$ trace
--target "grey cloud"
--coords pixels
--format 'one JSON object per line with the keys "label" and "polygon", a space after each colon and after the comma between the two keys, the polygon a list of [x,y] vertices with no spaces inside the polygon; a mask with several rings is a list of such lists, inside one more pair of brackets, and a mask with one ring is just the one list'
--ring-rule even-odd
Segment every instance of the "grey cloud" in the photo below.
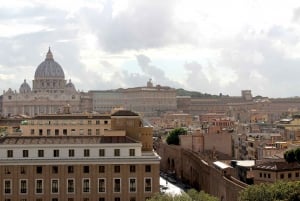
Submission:
{"label": "grey cloud", "polygon": [[158,83],[156,84],[171,86],[177,88],[182,87],[182,86],[179,82],[171,80],[167,77],[165,73],[161,68],[154,65],[151,65],[151,61],[150,58],[144,55],[138,55],[136,56],[138,64],[141,68],[144,74],[148,76],[148,79],[151,78],[155,81]]}
{"label": "grey cloud", "polygon": [[[195,90],[199,91],[203,93],[217,93],[217,91],[219,88],[218,83],[213,80],[212,83],[211,83],[203,72],[203,66],[199,63],[194,61],[192,62],[186,62],[184,65],[184,67],[188,73],[188,76],[186,80],[187,85],[186,87],[191,90]],[[209,67],[212,68],[211,64]]]}
{"label": "grey cloud", "polygon": [[[218,63],[223,65],[232,67],[238,75],[238,79],[236,83],[230,85],[225,89],[225,93],[232,94],[239,94],[241,90],[247,88],[253,90],[254,94],[266,95],[271,97],[278,93],[282,97],[298,95],[300,91],[296,86],[299,85],[298,76],[300,73],[300,58],[289,58],[279,49],[274,44],[276,39],[263,36],[255,35],[246,39],[244,35],[239,35],[239,36],[227,42],[226,48],[224,48]],[[282,36],[281,41],[290,41],[289,34],[289,30],[277,27],[276,29],[279,30]],[[254,55],[258,52],[264,59],[259,63],[255,62]],[[260,78],[254,79],[250,76],[254,71],[259,73],[262,77]],[[299,40],[295,40],[295,44],[299,43]],[[286,45],[292,45],[288,42],[286,42]]]}
{"label": "grey cloud", "polygon": [[111,52],[116,52],[133,49],[137,50],[151,48],[161,47],[172,44],[185,43],[191,43],[195,41],[190,38],[182,27],[177,27],[173,20],[175,1],[168,0],[164,1],[139,1],[131,0],[129,3],[129,9],[125,12],[123,12],[116,16],[112,17],[112,8],[111,1],[106,1],[103,11],[94,11],[84,12],[85,10],[80,11],[85,14],[81,17],[98,36],[100,42],[100,46],[105,50]]}

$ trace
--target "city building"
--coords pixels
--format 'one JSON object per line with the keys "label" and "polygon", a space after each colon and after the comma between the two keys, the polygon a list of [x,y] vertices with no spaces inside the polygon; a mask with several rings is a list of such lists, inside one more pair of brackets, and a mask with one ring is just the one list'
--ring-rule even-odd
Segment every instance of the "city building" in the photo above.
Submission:
{"label": "city building", "polygon": [[276,161],[267,161],[257,165],[253,167],[254,179],[254,184],[265,183],[273,183],[279,180],[290,181],[295,181],[299,180],[300,176],[300,164],[297,162],[288,163],[288,162],[282,160]]}
{"label": "city building", "polygon": [[159,192],[159,180],[160,158],[152,149],[152,127],[137,114],[126,110],[117,110],[110,114],[94,114],[90,113],[76,114],[71,114],[69,106],[65,106],[62,114],[40,115],[21,121],[20,131],[17,135],[13,133],[9,133],[0,137],[0,152],[1,156],[0,163],[0,181],[3,185],[0,192],[5,201],[21,200],[26,201],[80,201],[92,201],[96,200],[103,201],[137,201],[144,200]]}

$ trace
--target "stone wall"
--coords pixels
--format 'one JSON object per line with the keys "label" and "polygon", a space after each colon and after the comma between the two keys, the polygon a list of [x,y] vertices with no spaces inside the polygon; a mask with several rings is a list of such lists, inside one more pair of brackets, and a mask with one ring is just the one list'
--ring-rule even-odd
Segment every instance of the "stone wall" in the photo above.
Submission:
{"label": "stone wall", "polygon": [[217,197],[222,201],[237,201],[238,199],[239,192],[245,188],[247,185],[235,179],[229,175],[213,167],[209,161],[205,156],[180,147],[181,146],[169,145],[160,143],[156,150],[161,157],[161,170],[165,171],[169,171],[175,173],[176,177],[189,184],[194,188],[198,190],[203,190],[208,193]]}

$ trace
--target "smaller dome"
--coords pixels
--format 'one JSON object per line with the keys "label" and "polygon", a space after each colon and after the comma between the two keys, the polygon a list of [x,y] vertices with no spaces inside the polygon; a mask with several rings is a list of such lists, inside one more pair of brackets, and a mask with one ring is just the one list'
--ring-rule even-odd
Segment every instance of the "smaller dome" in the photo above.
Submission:
{"label": "smaller dome", "polygon": [[68,91],[73,91],[71,92],[75,91],[76,91],[76,90],[74,85],[71,81],[70,79],[69,82],[65,85],[65,89]]}
{"label": "smaller dome", "polygon": [[26,83],[26,78],[23,83],[21,85],[19,89],[19,92],[22,93],[27,93],[31,92],[31,88],[27,82]]}

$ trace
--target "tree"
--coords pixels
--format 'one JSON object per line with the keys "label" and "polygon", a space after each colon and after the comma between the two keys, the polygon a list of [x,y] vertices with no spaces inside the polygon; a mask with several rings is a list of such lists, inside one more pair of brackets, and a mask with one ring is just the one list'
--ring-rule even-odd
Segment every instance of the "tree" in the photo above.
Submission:
{"label": "tree", "polygon": [[179,145],[179,135],[183,135],[187,133],[187,131],[183,128],[176,128],[171,131],[169,133],[166,139],[167,144],[170,144]]}
{"label": "tree", "polygon": [[240,192],[239,199],[237,200],[242,201],[300,201],[300,183],[299,181],[295,182],[288,182],[280,181],[273,184],[265,184],[253,185],[248,187],[244,190]]}
{"label": "tree", "polygon": [[295,151],[291,149],[292,150],[287,150],[284,154],[284,158],[288,163],[295,162],[296,161],[295,152]]}
{"label": "tree", "polygon": [[215,197],[208,194],[203,191],[201,191],[199,192],[194,189],[192,189],[188,191],[187,194],[188,194],[190,198],[192,198],[193,201],[195,200],[196,201],[217,201],[219,200]]}
{"label": "tree", "polygon": [[300,148],[295,149],[287,150],[284,154],[284,159],[289,163],[297,161],[299,164],[300,162]]}
{"label": "tree", "polygon": [[300,148],[296,148],[298,149],[294,150],[295,158],[296,161],[299,162],[300,162]]}
{"label": "tree", "polygon": [[173,195],[175,196],[168,194],[157,194],[151,198],[146,201],[217,201],[219,200],[215,197],[208,194],[203,191],[201,191],[199,192],[193,189],[191,189],[186,193],[179,195]]}

